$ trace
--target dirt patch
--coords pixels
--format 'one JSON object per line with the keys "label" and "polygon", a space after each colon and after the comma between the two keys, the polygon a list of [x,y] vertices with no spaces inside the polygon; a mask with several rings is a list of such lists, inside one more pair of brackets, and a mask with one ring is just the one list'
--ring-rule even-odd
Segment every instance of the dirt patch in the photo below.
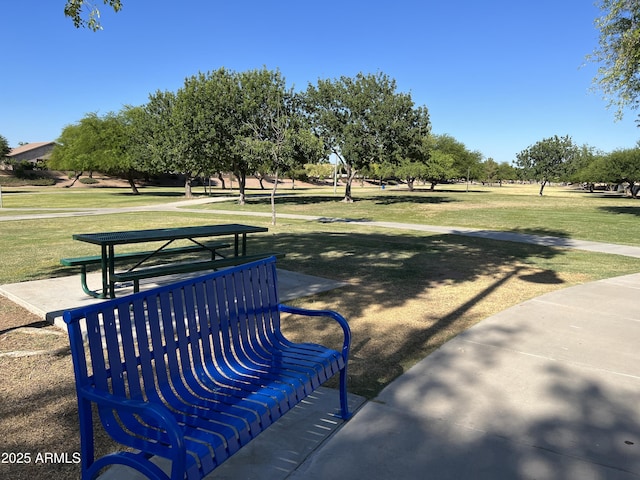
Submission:
{"label": "dirt patch", "polygon": [[[72,364],[66,332],[54,327],[0,295],[0,389],[2,396],[0,403],[0,456],[0,478],[23,480],[67,479],[80,477],[80,445],[76,395]],[[99,431],[96,434],[96,443],[101,455],[117,448],[110,439]]]}
{"label": "dirt patch", "polygon": [[0,430],[2,434],[0,454],[6,456],[0,460],[0,477],[21,480],[34,480],[48,478],[78,478],[80,470],[72,455],[80,450],[73,374],[66,334],[0,295],[0,388],[3,397],[0,403]]}

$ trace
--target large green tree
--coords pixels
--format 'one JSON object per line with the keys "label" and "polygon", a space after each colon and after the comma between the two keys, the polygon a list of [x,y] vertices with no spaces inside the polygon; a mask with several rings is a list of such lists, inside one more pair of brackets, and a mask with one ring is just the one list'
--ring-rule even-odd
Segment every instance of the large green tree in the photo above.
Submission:
{"label": "large green tree", "polygon": [[539,193],[542,197],[544,188],[549,181],[566,179],[571,171],[571,164],[578,155],[579,150],[568,135],[563,137],[556,136],[543,139],[517,154],[517,163],[519,167],[523,169],[525,173],[529,178],[533,178],[540,181],[541,187]]}
{"label": "large green tree", "polygon": [[254,137],[247,139],[248,150],[246,156],[253,158],[253,165],[259,165],[264,171],[273,174],[273,184],[271,192],[272,224],[276,225],[276,212],[275,197],[281,174],[288,174],[294,176],[296,171],[303,169],[305,164],[318,162],[324,157],[325,151],[322,140],[312,133],[300,113],[296,108],[295,96],[289,92],[284,98],[280,108],[265,112],[267,121],[264,125],[265,128],[257,129]]}
{"label": "large green tree", "polygon": [[56,144],[47,163],[49,168],[57,170],[70,170],[74,171],[76,180],[85,172],[92,172],[99,168],[98,160],[96,152],[101,149],[100,128],[100,120],[97,114],[91,112],[78,122],[74,124],[68,125],[64,128],[56,142]]}
{"label": "large green tree", "polygon": [[234,115],[238,108],[237,84],[232,73],[221,69],[215,72],[205,74],[201,73],[185,79],[184,85],[176,92],[158,91],[150,96],[148,103],[141,108],[143,112],[138,121],[138,136],[146,148],[145,161],[151,171],[179,173],[183,175],[185,180],[185,197],[192,197],[192,182],[202,174],[210,175],[222,168],[231,159],[237,130],[233,121],[237,119]]}
{"label": "large green tree", "polygon": [[478,151],[472,151],[468,149],[464,143],[447,134],[437,134],[432,137],[431,145],[433,161],[432,176],[429,180],[434,184],[454,178],[478,178],[482,176],[482,154]]}
{"label": "large green tree", "polygon": [[343,164],[347,174],[344,201],[353,202],[351,187],[356,174],[373,163],[396,162],[403,156],[400,152],[415,136],[414,132],[418,118],[411,96],[397,91],[396,82],[383,73],[365,75],[360,73],[353,78],[344,76],[334,80],[319,80],[317,85],[309,85],[306,93],[307,101],[306,105],[316,131],[325,143]]}
{"label": "large green tree", "polygon": [[139,121],[140,141],[147,146],[146,160],[152,170],[179,173],[185,175],[185,194],[188,198],[192,193],[191,186],[193,179],[202,174],[211,175],[217,172],[232,171],[239,182],[239,204],[245,204],[246,177],[263,168],[274,168],[273,160],[278,157],[278,163],[289,155],[280,154],[286,143],[283,139],[292,132],[292,92],[286,88],[285,81],[279,71],[272,71],[265,68],[238,73],[223,68],[216,71],[189,77],[177,92],[157,92],[150,96],[149,102],[143,107],[144,115]]}
{"label": "large green tree", "polygon": [[49,168],[56,169],[72,170],[76,172],[76,180],[84,172],[98,171],[127,180],[134,194],[139,193],[134,180],[141,176],[141,169],[136,156],[136,145],[132,130],[132,113],[129,109],[119,113],[109,113],[101,117],[94,113],[89,113],[75,124],[66,126],[58,139],[48,163]]}
{"label": "large green tree", "polygon": [[264,68],[237,73],[237,84],[239,88],[239,104],[236,112],[237,120],[236,146],[237,152],[232,163],[232,169],[238,180],[240,193],[239,204],[245,204],[246,176],[261,170],[281,172],[288,157],[287,147],[291,124],[293,93],[287,89],[285,79],[279,72]]}
{"label": "large green tree", "polygon": [[611,106],[617,106],[617,117],[621,118],[626,107],[637,108],[639,104],[640,86],[640,0],[599,0],[598,5],[602,12],[601,16],[596,19],[595,23],[600,32],[599,45],[588,58],[600,65],[594,81],[595,85],[601,89]]}
{"label": "large green tree", "polygon": [[634,198],[638,198],[638,184],[640,184],[640,148],[636,148],[619,149],[607,154],[604,154],[594,157],[592,161],[578,173],[584,181],[592,183],[603,182],[611,184],[625,185],[628,194]]}
{"label": "large green tree", "polygon": [[403,141],[399,143],[395,149],[396,161],[386,163],[397,164],[396,175],[405,180],[410,191],[414,191],[414,184],[417,179],[425,179],[427,174],[431,158],[430,145],[431,126],[428,112],[425,107],[420,107],[413,110],[414,117],[408,124],[408,129],[404,137]]}

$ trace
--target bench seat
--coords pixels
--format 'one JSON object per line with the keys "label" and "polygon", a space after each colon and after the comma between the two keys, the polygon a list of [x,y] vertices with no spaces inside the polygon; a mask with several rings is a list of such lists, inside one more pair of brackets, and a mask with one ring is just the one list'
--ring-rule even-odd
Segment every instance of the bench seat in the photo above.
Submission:
{"label": "bench seat", "polygon": [[[347,402],[347,367],[351,338],[348,322],[339,313],[329,310],[308,310],[279,304],[275,260],[271,257],[146,291],[67,311],[63,316],[68,328],[78,401],[82,479],[92,478],[111,464],[124,464],[155,480],[199,479],[205,476],[267,428],[334,374],[340,377],[340,417],[346,420],[351,416]],[[326,318],[337,323],[343,334],[342,345],[338,351],[316,343],[292,343],[280,330],[281,313]],[[100,425],[115,441],[135,451],[117,451],[95,459],[94,432]],[[169,460],[170,476],[149,459],[155,455]],[[101,423],[94,423],[92,412],[95,405]]]}
{"label": "bench seat", "polygon": [[277,258],[281,258],[285,257],[285,253],[275,252],[270,252],[251,255],[245,255],[233,256],[211,260],[185,263],[175,263],[114,273],[111,277],[113,282],[125,282],[132,281],[134,285],[134,292],[139,292],[139,281],[148,278],[153,278],[177,274],[187,273],[210,270],[217,270],[221,268],[252,262],[273,256]]}

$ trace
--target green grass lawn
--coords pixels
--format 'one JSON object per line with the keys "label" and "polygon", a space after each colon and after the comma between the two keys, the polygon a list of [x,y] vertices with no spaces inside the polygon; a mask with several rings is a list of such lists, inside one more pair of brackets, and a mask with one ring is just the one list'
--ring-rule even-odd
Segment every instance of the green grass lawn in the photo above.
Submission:
{"label": "green grass lawn", "polygon": [[[348,318],[355,334],[350,383],[353,392],[372,397],[402,372],[456,334],[491,315],[530,298],[562,287],[640,271],[640,259],[580,251],[433,233],[377,228],[366,223],[335,222],[282,218],[273,227],[269,217],[246,216],[251,211],[270,212],[269,201],[261,190],[252,190],[246,206],[225,202],[201,206],[199,210],[130,212],[92,216],[0,221],[0,284],[78,273],[59,264],[59,258],[99,253],[97,247],[72,240],[72,233],[154,228],[236,222],[269,227],[269,232],[249,237],[249,251],[284,251],[288,256],[279,262],[279,267],[346,282],[346,287],[294,301],[299,306],[336,309]],[[549,234],[585,239],[639,245],[635,234],[640,206],[635,200],[556,187],[545,189],[545,197],[538,197],[536,186],[479,187],[447,186],[433,192],[354,187],[355,204],[341,204],[341,190],[334,194],[332,189],[281,190],[277,202],[277,212],[327,217],[471,227]],[[141,196],[133,196],[120,189],[87,188],[77,191],[27,188],[5,196],[5,207],[42,209],[46,208],[123,207],[181,200],[181,189],[146,189]],[[312,340],[332,345],[338,333],[317,324],[301,324],[289,321],[287,332],[295,340],[304,340],[303,334],[317,334]],[[219,214],[215,210],[232,211],[233,215]]]}
{"label": "green grass lawn", "polygon": [[[281,197],[276,200],[277,212],[363,220],[388,221],[446,226],[467,227],[566,237],[578,239],[633,245],[640,245],[640,236],[634,234],[640,215],[640,202],[616,194],[594,193],[563,187],[547,187],[542,198],[537,194],[539,186],[533,185],[506,185],[502,187],[484,187],[474,184],[467,193],[464,185],[446,185],[433,192],[423,189],[412,192],[393,187],[382,190],[378,188],[354,189],[355,202],[351,205],[339,202],[340,192],[335,196],[332,190],[314,191],[312,195],[301,198],[299,191],[280,190]],[[269,199],[262,197],[250,198],[246,206],[240,207],[231,202],[223,204],[212,204],[200,208],[217,209],[232,209],[238,211],[270,211]]]}
{"label": "green grass lawn", "polygon": [[[342,190],[325,189],[278,189],[277,212],[335,218],[384,221],[481,228],[541,234],[640,246],[640,236],[635,235],[640,214],[640,203],[631,199],[609,194],[594,194],[564,187],[546,187],[544,197],[537,196],[537,185],[506,185],[502,187],[484,187],[473,184],[467,193],[465,185],[447,185],[433,191],[422,189],[413,192],[395,187],[383,189],[354,187],[355,204],[341,203]],[[265,190],[250,190],[247,205],[239,206],[233,201],[201,205],[202,213],[168,213],[148,212],[79,217],[11,221],[0,224],[0,284],[44,277],[69,272],[58,264],[59,258],[95,253],[95,247],[73,241],[70,234],[79,232],[156,228],[171,225],[186,225],[240,221],[268,226],[276,236],[284,233],[304,236],[327,229],[323,223],[280,219],[274,228],[267,217],[242,217],[243,213],[251,211],[269,212],[271,207]],[[182,188],[146,188],[137,196],[122,188],[95,188],[69,189],[46,187],[3,188],[3,207],[0,216],[37,214],[57,209],[110,208],[159,204],[184,200]],[[209,211],[221,209],[234,212],[238,215],[217,215]],[[217,190],[216,195],[230,195],[225,191]],[[347,232],[356,228],[345,224]]]}

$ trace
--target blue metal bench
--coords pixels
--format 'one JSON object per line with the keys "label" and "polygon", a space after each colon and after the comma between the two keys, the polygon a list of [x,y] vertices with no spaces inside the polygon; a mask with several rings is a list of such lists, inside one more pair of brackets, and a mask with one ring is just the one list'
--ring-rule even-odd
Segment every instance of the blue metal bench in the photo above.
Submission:
{"label": "blue metal bench", "polygon": [[[335,311],[302,309],[279,304],[275,258],[269,258],[188,280],[65,312],[64,319],[68,326],[78,397],[83,479],[94,478],[102,469],[113,464],[128,465],[152,479],[191,479],[204,477],[332,376],[340,374],[340,416],[345,420],[351,417],[347,402],[347,365],[351,336],[348,322]],[[313,343],[291,343],[280,331],[280,313],[288,313],[334,319],[344,333],[341,352]],[[92,405],[95,405],[103,427],[111,437],[129,449],[95,459]],[[154,455],[171,461],[170,477],[148,459]]]}

